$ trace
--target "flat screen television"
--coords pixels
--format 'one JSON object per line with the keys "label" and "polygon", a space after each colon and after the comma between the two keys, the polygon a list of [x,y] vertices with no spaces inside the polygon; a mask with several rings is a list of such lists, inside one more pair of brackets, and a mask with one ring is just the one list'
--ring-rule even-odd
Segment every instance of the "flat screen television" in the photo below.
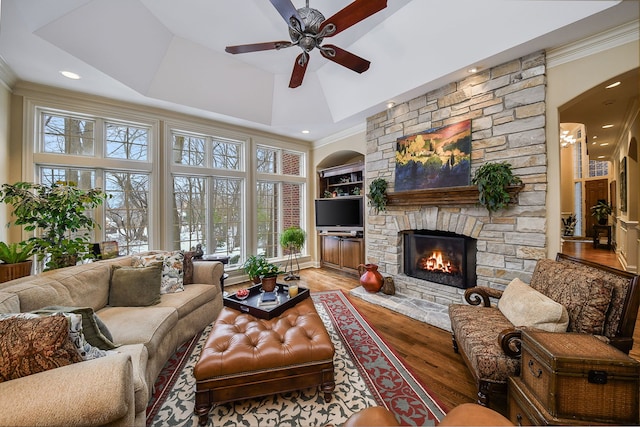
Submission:
{"label": "flat screen television", "polygon": [[362,196],[354,197],[345,196],[341,197],[320,199],[315,199],[315,221],[316,229],[321,232],[364,231],[364,202]]}

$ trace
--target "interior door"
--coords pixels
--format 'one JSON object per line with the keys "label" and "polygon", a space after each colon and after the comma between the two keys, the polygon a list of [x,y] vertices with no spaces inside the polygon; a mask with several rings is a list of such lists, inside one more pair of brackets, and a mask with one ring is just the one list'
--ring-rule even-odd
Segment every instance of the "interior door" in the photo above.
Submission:
{"label": "interior door", "polygon": [[585,208],[584,213],[585,235],[589,237],[593,237],[593,225],[596,224],[596,220],[591,214],[591,207],[597,204],[598,200],[606,200],[609,204],[608,189],[608,179],[599,179],[595,180],[585,181]]}

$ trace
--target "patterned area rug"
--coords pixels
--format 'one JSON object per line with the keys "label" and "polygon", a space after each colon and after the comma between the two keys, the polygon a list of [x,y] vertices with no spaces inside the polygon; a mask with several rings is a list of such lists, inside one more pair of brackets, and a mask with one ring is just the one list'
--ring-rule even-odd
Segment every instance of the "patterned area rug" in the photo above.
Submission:
{"label": "patterned area rug", "polygon": [[[229,403],[215,406],[210,413],[209,426],[253,425],[286,426],[322,426],[328,424],[340,425],[352,414],[368,406],[384,406],[391,410],[402,425],[433,425],[443,417],[445,412],[442,406],[411,373],[400,359],[357,311],[341,291],[313,292],[312,298],[334,344],[336,352],[334,359],[336,387],[331,402],[325,403],[322,394],[316,388]],[[155,385],[155,393],[147,409],[147,426],[197,426],[197,417],[193,414],[195,382],[192,372],[210,329],[210,325],[201,334],[182,346],[165,366]]]}

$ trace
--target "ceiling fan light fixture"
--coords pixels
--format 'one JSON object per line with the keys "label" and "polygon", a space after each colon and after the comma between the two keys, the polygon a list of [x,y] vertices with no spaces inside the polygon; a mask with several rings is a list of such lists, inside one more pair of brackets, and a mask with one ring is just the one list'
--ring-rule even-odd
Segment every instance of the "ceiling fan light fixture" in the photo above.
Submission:
{"label": "ceiling fan light fixture", "polygon": [[297,45],[302,49],[302,53],[297,57],[291,76],[289,87],[294,89],[302,84],[309,60],[309,54],[312,50],[317,48],[322,56],[357,73],[361,73],[369,69],[370,62],[365,59],[333,45],[322,45],[323,39],[337,34],[387,7],[387,0],[354,0],[349,4],[327,19],[317,10],[309,7],[309,0],[305,1],[307,6],[297,9],[290,0],[270,0],[287,24],[291,42],[279,41],[229,46],[225,47],[226,53],[237,54],[290,47]]}

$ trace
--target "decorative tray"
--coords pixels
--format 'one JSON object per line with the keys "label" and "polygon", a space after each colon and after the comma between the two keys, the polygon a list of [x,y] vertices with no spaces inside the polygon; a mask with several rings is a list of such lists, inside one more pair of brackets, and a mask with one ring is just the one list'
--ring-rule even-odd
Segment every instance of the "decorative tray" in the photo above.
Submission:
{"label": "decorative tray", "polygon": [[[265,319],[270,319],[279,315],[299,302],[309,297],[310,294],[309,289],[298,286],[298,292],[297,296],[290,298],[288,292],[289,285],[278,283],[276,289],[273,293],[265,293],[261,288],[261,283],[249,288],[249,295],[244,299],[239,298],[235,293],[231,293],[223,298],[224,306],[250,314],[255,317]],[[273,301],[262,301],[268,297],[266,296],[275,297]]]}

